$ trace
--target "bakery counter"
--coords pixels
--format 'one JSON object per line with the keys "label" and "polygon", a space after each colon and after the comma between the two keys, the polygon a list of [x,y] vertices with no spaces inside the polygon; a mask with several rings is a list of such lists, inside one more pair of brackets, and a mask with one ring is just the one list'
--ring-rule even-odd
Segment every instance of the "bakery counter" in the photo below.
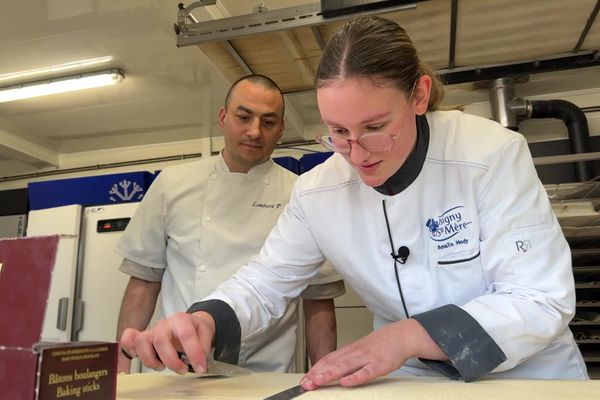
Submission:
{"label": "bakery counter", "polygon": [[[471,383],[452,381],[441,378],[381,378],[369,384],[355,388],[345,388],[338,386],[326,387],[295,397],[300,400],[352,400],[363,399],[392,400],[551,400],[557,399],[590,400],[600,400],[600,381],[519,380],[502,380],[486,379]],[[235,400],[261,400],[298,384],[302,374],[264,373],[251,374],[227,378],[201,377],[191,374],[184,376],[157,374],[143,374],[119,375],[117,385],[117,400],[184,400],[188,399]]]}

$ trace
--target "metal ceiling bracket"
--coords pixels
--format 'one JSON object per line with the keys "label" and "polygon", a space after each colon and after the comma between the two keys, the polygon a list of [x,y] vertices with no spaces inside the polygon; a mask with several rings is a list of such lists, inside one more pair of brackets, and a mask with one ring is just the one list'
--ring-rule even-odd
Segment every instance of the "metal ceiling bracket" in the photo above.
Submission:
{"label": "metal ceiling bracket", "polygon": [[[206,0],[191,4],[186,11],[182,2],[179,5],[180,10],[177,17],[185,18],[192,23],[197,23],[199,22],[191,13],[192,10],[198,7],[208,5],[212,5],[216,4],[216,0]],[[227,51],[234,59],[246,74],[254,74],[254,72],[235,48],[232,43],[227,39],[224,43],[225,48]],[[179,27],[176,23],[175,27],[175,31],[177,35],[180,33]],[[179,18],[178,21],[179,24]]]}
{"label": "metal ceiling bracket", "polygon": [[180,34],[181,28],[185,25],[188,18],[195,20],[195,19],[191,13],[195,8],[204,7],[210,5],[216,5],[216,0],[198,0],[185,7],[183,3],[178,3],[178,8],[177,21],[174,27],[176,34]]}
{"label": "metal ceiling bracket", "polygon": [[[189,21],[187,17],[192,7],[198,7],[197,2],[178,12],[176,28],[178,47],[194,45],[202,42],[228,40],[254,34],[286,30],[301,27],[308,27],[336,20],[347,19],[349,16],[344,16],[328,18],[322,16],[320,3],[313,3],[300,6],[278,9],[264,12],[195,23]],[[362,12],[361,15],[378,14],[417,8],[415,4],[407,4],[405,5],[393,6]]]}

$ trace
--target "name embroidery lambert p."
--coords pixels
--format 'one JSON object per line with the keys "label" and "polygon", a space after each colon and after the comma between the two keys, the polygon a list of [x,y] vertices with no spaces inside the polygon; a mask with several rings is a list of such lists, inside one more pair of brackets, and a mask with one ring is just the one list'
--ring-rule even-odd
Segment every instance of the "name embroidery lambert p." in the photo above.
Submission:
{"label": "name embroidery lambert p.", "polygon": [[280,203],[263,203],[254,201],[252,205],[254,207],[265,208],[278,209],[282,207],[282,204]]}
{"label": "name embroidery lambert p.", "polygon": [[[430,237],[433,240],[439,242],[447,241],[466,230],[473,221],[468,221],[464,215],[464,206],[457,206],[449,209],[444,212],[436,218],[429,218],[425,224],[429,231]],[[469,239],[465,238],[461,240],[456,240],[456,245],[467,244]]]}

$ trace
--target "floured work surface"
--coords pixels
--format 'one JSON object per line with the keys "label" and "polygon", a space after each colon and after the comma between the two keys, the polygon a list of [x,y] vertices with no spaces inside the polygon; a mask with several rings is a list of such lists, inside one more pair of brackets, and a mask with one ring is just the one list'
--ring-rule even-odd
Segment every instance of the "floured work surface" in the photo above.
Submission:
{"label": "floured work surface", "polygon": [[[381,378],[367,385],[355,388],[329,387],[306,393],[295,398],[302,400],[314,399],[325,400],[361,400],[368,399],[387,400],[555,400],[573,399],[582,400],[600,400],[600,381],[519,380],[497,380],[489,379],[471,383],[451,381],[443,378],[400,378]],[[157,374],[145,374],[119,375],[117,386],[117,400],[175,400],[198,399],[241,400],[259,400],[296,385],[301,380],[302,374],[266,373],[253,374],[228,378],[202,378],[191,374],[184,376]]]}

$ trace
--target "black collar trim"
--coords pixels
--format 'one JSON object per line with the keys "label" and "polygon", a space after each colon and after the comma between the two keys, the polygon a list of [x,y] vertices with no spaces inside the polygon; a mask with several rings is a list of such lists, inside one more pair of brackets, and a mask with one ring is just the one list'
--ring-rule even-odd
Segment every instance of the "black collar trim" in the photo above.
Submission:
{"label": "black collar trim", "polygon": [[427,119],[424,115],[416,115],[417,141],[414,151],[409,156],[402,166],[383,184],[373,188],[378,192],[385,195],[395,195],[402,192],[414,182],[422,170],[426,158],[429,142],[429,127]]}

